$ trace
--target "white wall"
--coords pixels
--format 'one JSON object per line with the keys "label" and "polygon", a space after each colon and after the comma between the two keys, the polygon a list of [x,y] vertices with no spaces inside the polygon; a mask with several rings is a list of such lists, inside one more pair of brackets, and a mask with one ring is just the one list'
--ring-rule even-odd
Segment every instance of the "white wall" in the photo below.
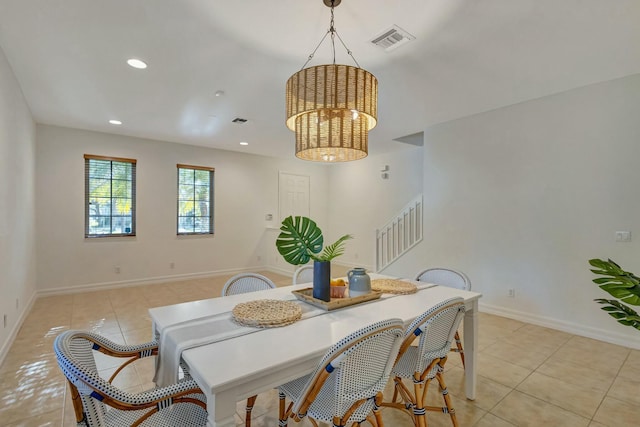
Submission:
{"label": "white wall", "polygon": [[[354,234],[354,239],[347,242],[345,254],[334,262],[357,266],[363,266],[371,270],[375,269],[376,229],[383,226],[409,202],[422,192],[423,181],[422,176],[423,148],[407,145],[404,149],[395,152],[371,156],[359,161],[332,165],[329,179],[330,199],[329,207],[328,244],[345,234]],[[381,179],[381,168],[384,164],[388,166],[388,179]]]}
{"label": "white wall", "polygon": [[[481,302],[484,309],[618,342],[630,339],[640,348],[640,334],[637,330],[619,325],[601,310],[592,299],[610,297],[594,285],[587,261],[592,258],[612,258],[628,270],[640,273],[640,119],[640,74],[589,86],[434,126],[426,130],[424,158],[425,237],[421,246],[387,270],[399,274],[426,266],[454,266],[468,273],[475,289],[483,294]],[[632,230],[634,240],[629,243],[615,243],[614,231]],[[515,298],[507,298],[508,288],[515,289]]]}
{"label": "white wall", "polygon": [[[37,216],[38,290],[46,291],[128,283],[162,278],[212,274],[237,270],[261,268],[268,265],[274,232],[266,229],[265,214],[272,213],[277,219],[278,201],[278,171],[311,175],[311,215],[326,222],[327,168],[320,165],[185,145],[49,126],[37,125],[37,157],[38,161],[37,192],[39,207]],[[84,239],[84,153],[137,159],[137,237]],[[215,167],[215,236],[176,236],[176,163]],[[120,267],[120,274],[115,273],[115,266]],[[176,268],[169,268],[172,261]]]}
{"label": "white wall", "polygon": [[[0,364],[6,352],[11,338],[17,332],[20,322],[35,294],[35,202],[34,197],[35,175],[35,126],[17,81],[3,52],[0,48]],[[3,325],[3,315],[7,315],[7,326]],[[16,308],[16,299],[20,300]]]}

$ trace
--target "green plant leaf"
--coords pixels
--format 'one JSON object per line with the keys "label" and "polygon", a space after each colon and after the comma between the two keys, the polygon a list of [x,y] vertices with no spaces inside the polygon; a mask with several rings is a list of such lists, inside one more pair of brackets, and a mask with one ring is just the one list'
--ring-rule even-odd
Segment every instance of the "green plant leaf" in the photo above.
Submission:
{"label": "green plant leaf", "polygon": [[601,309],[607,312],[610,316],[614,318],[620,323],[626,326],[630,326],[640,330],[640,315],[632,309],[624,304],[620,303],[619,301],[606,299],[596,299],[593,300],[603,305]]}
{"label": "green plant leaf", "polygon": [[282,230],[276,241],[276,246],[279,252],[288,263],[295,265],[305,264],[311,259],[316,259],[315,254],[322,252],[323,240],[322,231],[312,219],[300,216],[293,217],[289,216],[283,220],[280,230]]}
{"label": "green plant leaf", "polygon": [[[603,277],[599,278],[593,279],[593,282],[597,284],[603,284],[608,283],[612,280],[610,278],[606,277]],[[592,272],[594,271],[593,269]]]}
{"label": "green plant leaf", "polygon": [[276,240],[276,246],[279,252],[287,262],[294,265],[305,264],[311,259],[321,262],[329,261],[338,256],[343,255],[345,241],[351,239],[351,235],[344,235],[334,243],[322,249],[323,245],[323,236],[321,230],[314,221],[307,217],[299,216],[294,217],[290,216],[284,219],[280,228],[281,232]]}
{"label": "green plant leaf", "polygon": [[335,242],[331,245],[325,247],[318,260],[325,261],[329,261],[338,256],[344,254],[344,247],[346,240],[352,239],[354,237],[348,234],[341,237]]}
{"label": "green plant leaf", "polygon": [[640,306],[640,279],[632,273],[623,270],[620,266],[610,259],[606,261],[598,259],[591,259],[588,264],[598,268],[590,270],[596,275],[605,276],[593,279],[593,282],[599,285],[601,289],[608,293],[612,296],[619,299],[628,304]]}

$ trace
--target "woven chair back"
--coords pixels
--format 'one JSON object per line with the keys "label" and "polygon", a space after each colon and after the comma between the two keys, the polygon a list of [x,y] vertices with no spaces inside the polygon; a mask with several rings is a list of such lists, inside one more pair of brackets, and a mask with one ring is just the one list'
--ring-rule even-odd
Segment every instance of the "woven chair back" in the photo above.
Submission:
{"label": "woven chair back", "polygon": [[431,268],[423,271],[417,275],[416,280],[418,281],[431,283],[435,284],[469,291],[471,288],[471,283],[468,277],[463,272],[446,268]]}
{"label": "woven chair back", "polygon": [[293,284],[296,285],[296,284],[312,282],[313,280],[313,265],[305,265],[298,268],[295,272],[293,278]]}
{"label": "woven chair back", "polygon": [[414,372],[423,372],[434,358],[444,358],[449,353],[454,336],[464,315],[465,309],[463,298],[457,297],[443,301],[416,318],[407,329],[404,342],[402,348],[405,349],[415,340],[416,335],[419,337],[417,365]]}
{"label": "woven chair back", "polygon": [[234,276],[227,281],[222,291],[222,296],[232,295],[258,291],[275,288],[276,286],[270,279],[262,275],[255,273],[241,273]]}
{"label": "woven chair back", "polygon": [[[314,405],[332,405],[333,416],[342,417],[351,406],[360,399],[369,399],[357,409],[350,418],[351,421],[364,419],[373,408],[373,398],[385,388],[402,342],[403,324],[400,319],[390,319],[372,324],[353,333],[341,340],[330,348],[307,383],[303,392],[293,408],[293,413],[298,413],[305,402],[312,400],[308,412],[313,412]],[[323,396],[332,395],[334,399],[314,399],[315,392]]]}
{"label": "woven chair back", "polygon": [[79,331],[65,331],[54,340],[54,347],[58,363],[65,376],[76,389],[79,394],[86,417],[85,422],[90,427],[102,427],[106,411],[105,405],[99,400],[93,397],[98,395],[118,397],[122,392],[117,388],[99,376],[93,352],[93,343],[88,338],[92,335]]}

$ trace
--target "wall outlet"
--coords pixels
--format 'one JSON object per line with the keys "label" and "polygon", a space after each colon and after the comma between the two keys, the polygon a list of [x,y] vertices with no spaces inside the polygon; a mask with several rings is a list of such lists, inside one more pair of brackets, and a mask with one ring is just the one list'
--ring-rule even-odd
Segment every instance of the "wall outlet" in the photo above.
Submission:
{"label": "wall outlet", "polygon": [[7,324],[7,316],[8,315],[4,314],[3,319],[3,328],[6,328]]}
{"label": "wall outlet", "polygon": [[170,262],[169,267],[170,269],[174,269],[175,268],[175,264],[174,262]]}
{"label": "wall outlet", "polygon": [[16,298],[16,310],[19,309],[19,298]]}
{"label": "wall outlet", "polygon": [[257,261],[261,261],[262,258],[259,254],[257,257]]}
{"label": "wall outlet", "polygon": [[511,288],[512,289],[508,289],[508,297],[515,298],[515,289]]}
{"label": "wall outlet", "polygon": [[115,266],[114,268],[114,272],[117,274],[120,274],[121,270],[119,266]]}

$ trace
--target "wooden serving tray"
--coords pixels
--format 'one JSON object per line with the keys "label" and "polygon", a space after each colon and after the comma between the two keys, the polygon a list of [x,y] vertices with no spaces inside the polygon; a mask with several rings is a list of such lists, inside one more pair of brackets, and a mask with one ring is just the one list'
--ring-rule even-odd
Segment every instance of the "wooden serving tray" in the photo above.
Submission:
{"label": "wooden serving tray", "polygon": [[353,297],[337,298],[333,298],[328,302],[319,299],[313,298],[313,288],[307,288],[303,289],[292,291],[296,298],[302,301],[313,305],[323,309],[329,311],[377,299],[381,298],[382,292],[378,291],[372,291],[368,294]]}

